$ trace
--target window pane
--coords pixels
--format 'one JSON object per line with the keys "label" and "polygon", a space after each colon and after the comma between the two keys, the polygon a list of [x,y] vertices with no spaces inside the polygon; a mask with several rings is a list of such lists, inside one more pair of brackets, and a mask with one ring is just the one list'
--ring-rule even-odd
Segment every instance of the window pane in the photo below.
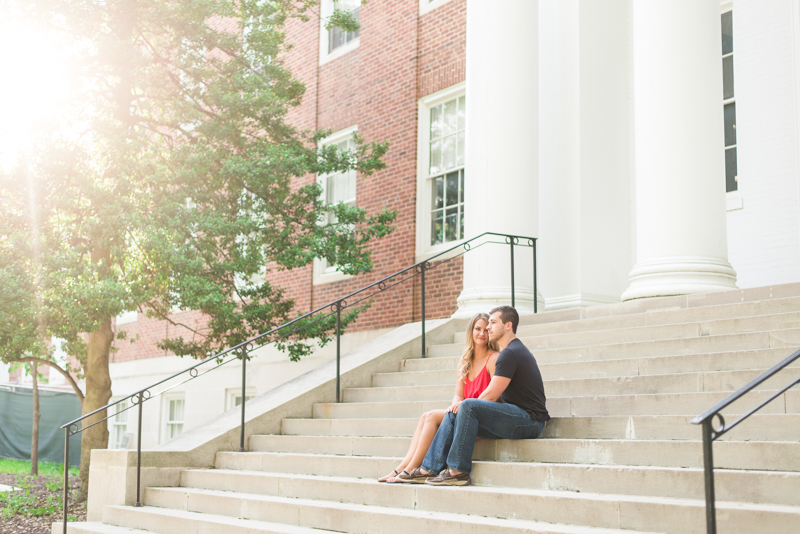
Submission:
{"label": "window pane", "polygon": [[738,190],[737,167],[737,159],[736,148],[725,149],[725,156],[726,178],[726,191],[729,192]]}
{"label": "window pane", "polygon": [[184,399],[177,399],[175,400],[171,400],[169,406],[169,416],[170,421],[183,421],[183,417]]}
{"label": "window pane", "polygon": [[457,111],[457,100],[452,100],[444,103],[444,128],[443,135],[448,135],[455,134],[457,131],[458,122]]}
{"label": "window pane", "polygon": [[456,135],[451,135],[442,139],[442,161],[441,170],[446,170],[455,167],[456,159]]}
{"label": "window pane", "polygon": [[722,31],[722,54],[725,55],[733,52],[733,42],[732,11],[729,11],[721,15]]}
{"label": "window pane", "polygon": [[735,103],[731,103],[724,106],[725,143],[725,147],[731,146],[736,144],[736,126],[735,107]]}
{"label": "window pane", "polygon": [[451,208],[447,210],[445,225],[445,241],[449,242],[457,240],[458,222],[457,218],[458,212],[458,208]]}
{"label": "window pane", "polygon": [[465,238],[464,225],[464,205],[460,205],[459,227],[460,225],[459,234],[459,238],[461,239]]}
{"label": "window pane", "polygon": [[173,438],[178,435],[182,432],[183,424],[173,424],[168,426],[170,426],[169,438]]}
{"label": "window pane", "polygon": [[733,56],[730,56],[723,58],[723,99],[734,98],[734,81],[733,60]]}
{"label": "window pane", "polygon": [[444,177],[438,177],[432,181],[432,210],[444,208]]}
{"label": "window pane", "polygon": [[454,172],[447,175],[446,180],[446,206],[452,206],[458,204],[459,200],[459,185],[458,172]]}
{"label": "window pane", "polygon": [[431,140],[438,139],[442,135],[441,131],[442,125],[441,123],[442,119],[442,106],[436,106],[431,109],[431,129],[430,134]]}
{"label": "window pane", "polygon": [[465,131],[460,131],[457,136],[458,141],[457,146],[457,158],[456,165],[460,166],[464,165],[465,157],[464,158],[465,150]]}
{"label": "window pane", "polygon": [[441,140],[438,140],[431,143],[430,156],[430,165],[429,174],[436,174],[442,170],[441,159]]}
{"label": "window pane", "polygon": [[443,243],[443,211],[439,210],[432,213],[431,226],[431,245],[435,245]]}
{"label": "window pane", "polygon": [[465,130],[465,96],[461,96],[458,100],[458,130],[460,131]]}
{"label": "window pane", "polygon": [[460,202],[464,204],[464,170],[460,170]]}

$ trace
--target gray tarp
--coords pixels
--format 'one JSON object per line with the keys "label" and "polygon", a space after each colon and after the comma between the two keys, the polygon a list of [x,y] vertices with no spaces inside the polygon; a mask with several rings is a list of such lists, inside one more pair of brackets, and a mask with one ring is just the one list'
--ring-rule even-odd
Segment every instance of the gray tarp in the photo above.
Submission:
{"label": "gray tarp", "polygon": [[[30,460],[33,407],[32,387],[0,386],[0,457]],[[64,454],[64,431],[59,427],[65,423],[80,417],[81,411],[80,401],[74,393],[40,390],[39,459],[62,463]],[[80,457],[80,433],[70,438],[70,451],[69,464],[75,466],[79,465]]]}

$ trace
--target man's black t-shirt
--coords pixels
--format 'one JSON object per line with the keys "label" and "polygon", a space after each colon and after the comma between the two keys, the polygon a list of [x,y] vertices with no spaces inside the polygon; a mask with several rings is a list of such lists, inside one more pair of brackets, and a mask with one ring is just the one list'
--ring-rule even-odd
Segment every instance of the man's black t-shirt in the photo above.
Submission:
{"label": "man's black t-shirt", "polygon": [[541,422],[548,421],[550,417],[545,406],[546,400],[541,374],[535,359],[532,354],[519,339],[513,339],[500,353],[496,362],[495,375],[512,379],[505,391],[501,394],[500,401],[518,406],[528,412],[534,420]]}

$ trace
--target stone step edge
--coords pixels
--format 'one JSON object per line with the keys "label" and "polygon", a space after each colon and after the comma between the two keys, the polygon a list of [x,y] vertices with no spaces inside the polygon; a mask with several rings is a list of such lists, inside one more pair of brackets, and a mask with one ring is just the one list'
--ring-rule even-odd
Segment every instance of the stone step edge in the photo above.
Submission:
{"label": "stone step edge", "polygon": [[[578,501],[590,500],[595,502],[616,503],[624,501],[631,503],[649,503],[678,506],[691,506],[705,508],[705,500],[618,494],[546,490],[471,485],[458,487],[458,491],[480,493],[486,495],[500,495],[512,493],[546,498],[571,499]],[[223,496],[236,495],[243,498],[254,498],[258,500],[288,500],[292,502],[305,501],[313,503],[331,503],[362,507],[373,506],[384,509],[380,506],[349,503],[339,503],[318,499],[291,498],[269,495],[180,486],[182,487],[147,487],[148,490],[192,492]],[[800,506],[751,503],[716,500],[716,508],[720,510],[731,509],[753,511],[780,511],[797,515],[800,520]],[[277,473],[268,475],[283,478],[305,479],[310,481],[318,480],[369,485],[379,488],[385,485],[372,479],[366,479],[312,475],[286,474]],[[424,485],[403,484],[398,486],[413,489],[423,487],[438,490],[443,489]],[[250,472],[255,475],[267,475],[262,472]],[[414,510],[410,508],[396,508],[400,510]]]}
{"label": "stone step edge", "polygon": [[[274,497],[280,503],[297,504],[308,506],[342,509],[355,513],[361,511],[366,511],[400,519],[407,516],[423,519],[433,518],[454,524],[462,524],[467,523],[480,526],[488,526],[507,527],[510,532],[518,531],[522,534],[532,534],[532,530],[544,534],[658,534],[650,532],[593,527],[512,519],[502,519],[446,512],[436,512],[414,509],[388,508],[372,505],[365,505],[327,501]],[[175,511],[185,518],[202,520],[208,518],[218,519],[221,524],[238,524],[240,520],[245,527],[254,527],[258,524],[275,525],[288,534],[300,533],[340,533],[335,531],[295,525],[267,522],[255,519],[233,518],[229,516],[163,508],[145,505],[134,509],[136,513],[151,513],[176,516]],[[129,530],[124,526],[115,528],[126,528],[126,532],[143,533],[151,531]],[[129,509],[129,507],[114,505],[106,508]],[[266,496],[254,495],[261,498]]]}
{"label": "stone step edge", "polygon": [[[705,470],[701,467],[648,466],[625,464],[599,464],[556,462],[526,461],[515,462],[494,460],[473,460],[473,465],[488,465],[511,466],[519,464],[548,467],[558,467],[580,469],[590,469],[599,471],[625,469],[633,471],[643,471],[654,472],[661,471],[670,472],[679,471],[683,473],[701,473]],[[361,461],[383,461],[402,460],[402,457],[341,455],[329,454],[260,451],[248,452],[238,454],[256,454],[280,457],[282,456],[318,458],[322,459],[339,458]],[[715,472],[720,471],[731,473],[761,475],[784,475],[793,476],[800,475],[800,471],[782,470],[747,469],[723,468],[715,467]],[[248,469],[216,468],[210,470],[221,472],[242,473],[257,473],[286,476],[318,476],[326,477],[330,475],[307,475]],[[205,471],[210,469],[204,468],[186,468],[181,471]],[[236,451],[219,451],[231,454],[237,454]],[[351,480],[362,480],[364,477],[356,477]],[[481,487],[506,487],[504,486],[477,486]]]}
{"label": "stone step edge", "polygon": [[[600,343],[585,345],[580,345],[565,347],[538,348],[532,349],[532,353],[542,352],[563,351],[582,349],[596,347],[628,346],[649,343],[656,343],[674,341],[690,341],[702,339],[711,339],[746,335],[769,334],[776,332],[800,331],[800,328],[774,328],[769,330],[709,335],[701,335],[688,337],[652,339],[643,341],[623,341],[615,343]],[[431,347],[441,347],[462,346],[458,343],[442,344]],[[451,355],[445,356],[428,356],[428,358],[443,358],[458,357]],[[523,336],[518,339],[523,341],[528,338]],[[784,348],[782,347],[762,347],[765,348]],[[791,346],[786,346],[787,349],[791,349]],[[583,360],[586,361],[594,361],[592,360]]]}
{"label": "stone step edge", "polygon": [[[629,326],[618,328],[604,328],[588,330],[581,330],[566,332],[559,332],[518,336],[532,339],[545,337],[558,336],[567,336],[581,334],[588,334],[606,332],[634,331],[648,328],[677,327],[689,325],[696,325],[700,326],[704,323],[712,323],[728,321],[754,320],[766,318],[775,318],[779,319],[783,316],[793,315],[797,315],[800,310],[795,311],[786,311],[779,313],[772,313],[731,317],[726,317],[714,319],[689,320],[678,322],[671,322],[646,325]],[[599,320],[608,320],[610,317],[583,319],[524,325],[520,323],[520,327],[527,327],[562,324],[569,323],[578,323]],[[759,332],[770,331],[768,330],[750,330],[739,333]],[[641,314],[635,314],[625,315],[625,317],[630,317],[638,315],[646,315],[651,312],[645,312]],[[791,297],[790,298],[796,299],[799,297]],[[736,304],[726,306],[736,306]],[[451,345],[449,343],[441,345]],[[692,307],[684,310],[693,309]],[[451,344],[457,344],[457,342]]]}
{"label": "stone step edge", "polygon": [[[607,380],[634,378],[643,378],[670,377],[674,376],[679,377],[684,377],[692,375],[715,375],[724,373],[745,372],[754,371],[763,373],[770,368],[744,368],[742,369],[721,370],[707,371],[694,371],[682,373],[662,373],[642,375],[618,375],[601,377],[565,378],[552,379],[544,380],[545,385],[549,383],[556,383],[568,381]],[[399,389],[408,388],[454,386],[454,382],[450,382],[412,385],[382,386],[374,386],[343,388],[341,392],[352,391],[357,391]],[[406,373],[429,373],[438,371],[398,371],[390,373],[375,373],[383,375],[392,375]],[[612,360],[615,361],[626,361],[624,360]],[[781,377],[779,373],[776,377]]]}

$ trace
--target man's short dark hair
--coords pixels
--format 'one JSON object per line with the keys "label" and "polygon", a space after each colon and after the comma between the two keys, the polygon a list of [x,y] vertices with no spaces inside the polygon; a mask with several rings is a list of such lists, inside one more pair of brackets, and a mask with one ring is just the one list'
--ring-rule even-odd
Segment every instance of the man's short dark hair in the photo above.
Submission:
{"label": "man's short dark hair", "polygon": [[512,324],[512,330],[515,335],[516,333],[519,322],[519,317],[518,313],[514,307],[508,306],[499,306],[494,308],[490,312],[490,316],[496,312],[500,312],[500,318],[503,324],[511,322]]}

